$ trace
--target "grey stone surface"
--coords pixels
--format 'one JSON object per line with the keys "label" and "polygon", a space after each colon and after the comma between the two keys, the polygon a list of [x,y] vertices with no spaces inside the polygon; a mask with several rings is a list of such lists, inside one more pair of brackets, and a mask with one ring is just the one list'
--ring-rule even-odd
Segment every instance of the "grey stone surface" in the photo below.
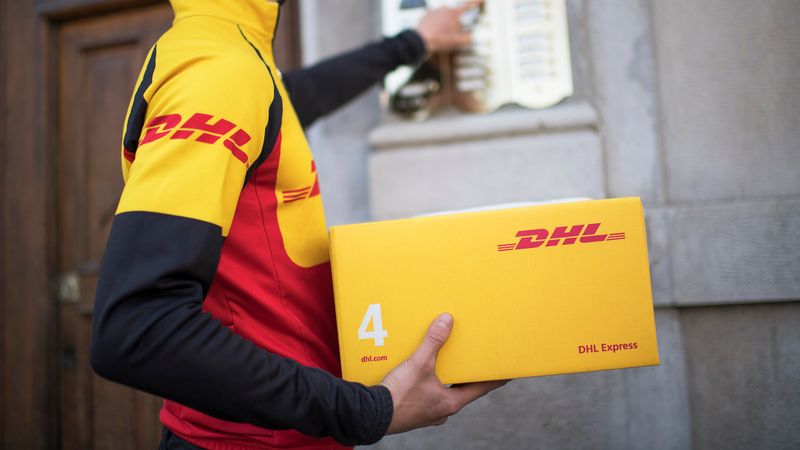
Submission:
{"label": "grey stone surface", "polygon": [[647,206],[660,204],[664,200],[662,185],[662,166],[659,153],[658,114],[652,35],[650,29],[649,1],[645,0],[592,0],[586,2],[590,57],[592,69],[592,88],[590,96],[601,117],[601,134],[605,145],[608,192],[610,197],[639,196]]}
{"label": "grey stone surface", "polygon": [[660,358],[661,362],[660,366],[626,370],[622,371],[626,405],[626,443],[618,448],[641,449],[686,449],[691,447],[691,427],[687,386],[684,347],[679,313],[677,309],[665,308],[656,310],[656,321]]}
{"label": "grey stone surface", "polygon": [[571,57],[571,61],[573,82],[573,96],[570,98],[580,100],[587,98],[587,92],[590,88],[591,81],[590,64],[588,59],[587,44],[587,31],[585,25],[586,19],[586,8],[584,4],[584,0],[566,0],[566,6]]}
{"label": "grey stone surface", "polygon": [[534,137],[499,139],[374,152],[370,158],[370,189],[373,215],[377,218],[394,218],[429,212],[510,202],[584,196],[598,198],[604,197],[599,139],[595,133],[587,131],[555,134]]}
{"label": "grey stone surface", "polygon": [[[380,110],[377,99],[377,88],[373,88],[350,104],[331,115],[318,121],[307,132],[311,147],[315,155],[328,224],[336,224],[363,221],[369,218],[367,171],[366,167],[369,147],[364,136],[379,122]],[[301,7],[303,59],[306,64],[311,64],[325,57],[355,48],[379,37],[377,16],[380,3],[355,0],[339,0],[335,2],[316,0],[302,0]]]}
{"label": "grey stone surface", "polygon": [[672,289],[672,281],[670,257],[670,243],[669,228],[671,221],[672,211],[667,208],[649,208],[645,207],[645,219],[652,290],[654,305],[659,306],[672,305],[674,301]]}
{"label": "grey stone surface", "polygon": [[708,0],[700,2],[692,0],[653,0],[658,69],[669,200],[680,202],[757,198],[800,194],[800,88],[800,2],[793,0]]}
{"label": "grey stone surface", "polygon": [[369,139],[372,146],[379,149],[395,147],[409,147],[417,145],[428,145],[436,143],[447,143],[523,135],[529,135],[581,129],[596,129],[598,117],[593,107],[586,102],[580,101],[573,101],[542,110],[529,110],[511,106],[490,114],[468,115],[451,113],[447,115],[436,116],[425,122],[413,122],[396,119],[388,119],[370,133]]}
{"label": "grey stone surface", "polygon": [[689,447],[690,436],[680,326],[675,310],[657,310],[657,319],[661,365],[656,367],[534,378],[518,380],[470,405],[441,427],[423,429],[401,435],[388,436],[371,449],[487,449],[498,448],[531,449],[592,449],[603,448],[680,449]]}
{"label": "grey stone surface", "polygon": [[697,448],[756,449],[800,449],[800,345],[800,302],[786,304],[690,308],[681,310],[692,422],[693,445]]}
{"label": "grey stone surface", "polygon": [[675,302],[683,305],[800,299],[800,228],[800,199],[788,200],[756,201],[676,208],[672,217],[670,228],[671,262]]}
{"label": "grey stone surface", "polygon": [[378,38],[380,34],[380,27],[378,18],[380,6],[379,2],[366,2],[359,0],[338,0],[334,2],[327,0],[299,0],[301,9],[301,40],[304,62],[313,63],[323,58],[337,54],[344,49],[348,49],[364,44],[366,39]]}
{"label": "grey stone surface", "polygon": [[329,135],[321,133],[313,135],[311,142],[317,164],[320,184],[328,225],[333,225],[364,221],[368,220],[370,216],[367,183],[367,157],[369,150],[362,135],[346,134],[335,134]]}

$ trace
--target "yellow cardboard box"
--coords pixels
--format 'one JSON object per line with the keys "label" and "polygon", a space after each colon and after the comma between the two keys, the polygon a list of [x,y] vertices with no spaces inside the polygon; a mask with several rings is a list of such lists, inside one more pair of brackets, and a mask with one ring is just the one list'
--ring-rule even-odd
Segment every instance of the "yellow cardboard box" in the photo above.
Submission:
{"label": "yellow cardboard box", "polygon": [[438,357],[437,374],[444,384],[654,365],[659,363],[648,263],[643,210],[639,198],[622,198],[434,216],[332,227],[330,232],[337,322],[344,379],[370,384],[378,384],[390,370],[414,352],[434,317],[444,311],[455,317],[454,331]]}

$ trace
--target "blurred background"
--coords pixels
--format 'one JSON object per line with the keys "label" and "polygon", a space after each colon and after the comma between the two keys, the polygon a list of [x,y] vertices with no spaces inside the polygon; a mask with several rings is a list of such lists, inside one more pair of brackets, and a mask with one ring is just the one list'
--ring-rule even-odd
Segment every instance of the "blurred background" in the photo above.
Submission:
{"label": "blurred background", "polygon": [[[498,203],[582,196],[594,198],[640,196],[645,204],[652,281],[661,359],[658,367],[518,380],[465,409],[444,426],[386,438],[374,448],[609,448],[613,449],[800,448],[800,1],[790,0],[566,0],[573,93],[555,106],[538,110],[507,106],[488,114],[470,114],[446,108],[419,122],[403,120],[384,111],[378,87],[307,131],[315,154],[330,225]],[[88,332],[98,265],[122,184],[119,151],[122,120],[145,53],[173,18],[166,1],[104,0],[0,0],[0,34],[2,49],[0,134],[2,203],[0,278],[0,381],[0,443],[7,449],[154,449],[159,438],[158,400],[99,379],[88,368]],[[284,71],[352,48],[381,36],[381,2],[361,0],[288,0],[283,7],[275,54]]]}

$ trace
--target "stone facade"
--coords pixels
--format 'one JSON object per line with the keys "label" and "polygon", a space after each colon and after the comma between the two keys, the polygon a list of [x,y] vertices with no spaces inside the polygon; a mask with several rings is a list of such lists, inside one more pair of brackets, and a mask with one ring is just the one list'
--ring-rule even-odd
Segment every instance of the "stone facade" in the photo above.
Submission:
{"label": "stone facade", "polygon": [[[444,426],[386,438],[375,448],[800,448],[800,195],[800,26],[800,3],[795,0],[568,0],[576,95],[553,108],[534,112],[508,107],[486,116],[445,115],[424,123],[404,123],[382,116],[376,89],[311,129],[330,224],[398,217],[432,211],[507,202],[581,196],[597,198],[639,195],[645,203],[655,307],[662,364],[658,367],[520,380],[466,408]],[[302,0],[303,48],[308,63],[379,36],[378,2]]]}

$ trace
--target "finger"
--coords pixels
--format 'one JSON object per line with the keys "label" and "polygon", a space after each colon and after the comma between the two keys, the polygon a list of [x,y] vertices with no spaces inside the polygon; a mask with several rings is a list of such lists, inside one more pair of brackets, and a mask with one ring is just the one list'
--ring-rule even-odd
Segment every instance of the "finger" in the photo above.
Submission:
{"label": "finger", "polygon": [[422,362],[431,361],[435,362],[437,356],[439,351],[449,337],[453,326],[453,319],[450,314],[444,313],[437,317],[430,326],[422,343],[414,354],[413,358],[419,358]]}
{"label": "finger", "polygon": [[472,43],[472,35],[467,32],[463,32],[465,33],[460,33],[452,37],[454,46],[464,46],[468,45]]}
{"label": "finger", "polygon": [[450,391],[456,395],[459,403],[463,406],[506,384],[510,380],[495,380],[484,382],[468,383],[452,387]]}
{"label": "finger", "polygon": [[482,1],[484,0],[472,0],[463,3],[455,8],[459,13],[462,13],[474,8],[478,7],[485,2]]}

